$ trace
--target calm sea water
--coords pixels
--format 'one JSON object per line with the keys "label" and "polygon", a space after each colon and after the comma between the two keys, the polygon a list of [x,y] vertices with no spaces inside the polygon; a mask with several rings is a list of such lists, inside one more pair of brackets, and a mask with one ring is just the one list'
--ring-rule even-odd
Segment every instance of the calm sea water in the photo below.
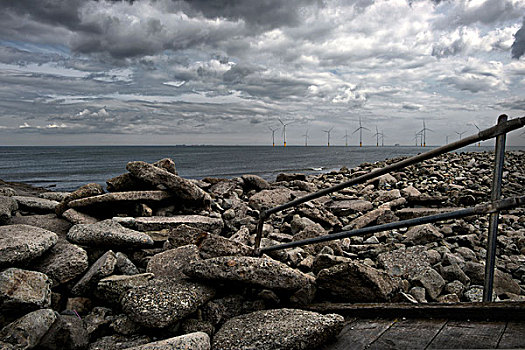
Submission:
{"label": "calm sea water", "polygon": [[[126,172],[125,167],[128,161],[139,160],[151,162],[167,157],[172,158],[180,175],[184,177],[200,179],[208,176],[230,178],[246,174],[255,174],[272,181],[280,172],[299,172],[310,174],[326,172],[346,166],[350,168],[365,162],[374,162],[396,157],[414,155],[431,148],[409,147],[329,147],[313,146],[305,147],[225,146],[65,146],[58,147],[27,146],[23,147],[0,147],[0,179],[7,181],[15,181],[48,188],[58,191],[70,191],[92,181],[104,185],[107,179]],[[493,147],[466,147],[461,151],[490,151]]]}

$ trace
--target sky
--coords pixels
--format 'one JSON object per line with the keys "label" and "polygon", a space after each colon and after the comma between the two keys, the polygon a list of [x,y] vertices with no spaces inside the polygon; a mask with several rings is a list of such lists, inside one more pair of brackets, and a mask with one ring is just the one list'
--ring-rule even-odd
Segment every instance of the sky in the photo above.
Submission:
{"label": "sky", "polygon": [[[271,145],[273,128],[276,144],[283,145],[283,130],[279,119],[285,124],[287,145],[326,145],[329,129],[331,145],[358,145],[360,132],[355,132],[361,120],[363,145],[376,145],[376,131],[384,135],[384,144],[414,145],[416,134],[426,125],[426,144],[439,145],[470,135],[495,124],[498,116],[504,113],[513,118],[525,116],[525,0],[350,0],[344,1],[300,0],[216,1],[136,0],[132,1],[76,0],[1,0],[0,5],[0,145],[173,145],[177,144],[252,145]],[[525,128],[509,134],[508,145],[525,145]]]}

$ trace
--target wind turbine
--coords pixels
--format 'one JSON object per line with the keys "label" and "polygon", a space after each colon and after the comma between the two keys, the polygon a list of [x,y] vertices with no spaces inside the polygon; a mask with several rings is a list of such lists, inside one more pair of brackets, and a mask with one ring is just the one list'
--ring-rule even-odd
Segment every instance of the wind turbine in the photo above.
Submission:
{"label": "wind turbine", "polygon": [[459,135],[459,140],[463,139],[462,138],[462,136],[465,132],[466,134],[466,131],[460,132],[455,131],[457,132],[455,133]]}
{"label": "wind turbine", "polygon": [[305,137],[305,146],[308,146],[308,141],[307,143],[309,136],[309,129],[306,129],[306,133],[303,135],[301,135]]}
{"label": "wind turbine", "polygon": [[278,117],[279,122],[283,125],[283,137],[284,147],[286,147],[286,126],[292,123],[293,123],[293,121],[286,123],[285,123],[279,118]]}
{"label": "wind turbine", "polygon": [[345,146],[348,147],[348,136],[347,129],[345,129],[345,135],[342,137],[345,138]]}
{"label": "wind turbine", "polygon": [[449,142],[448,139],[449,141],[449,137],[452,135],[446,135],[446,144],[450,143]]}
{"label": "wind turbine", "polygon": [[417,148],[418,144],[418,138],[421,137],[421,147],[422,145],[422,135],[421,130],[420,132],[416,132],[415,135],[416,136],[412,139],[415,140],[415,145]]}
{"label": "wind turbine", "polygon": [[381,147],[384,147],[384,139],[385,137],[383,131],[380,133],[381,137]]}
{"label": "wind turbine", "polygon": [[268,128],[272,133],[272,146],[275,147],[275,131],[276,131],[280,128],[271,129],[273,128],[269,127]]}
{"label": "wind turbine", "polygon": [[358,131],[359,131],[360,139],[360,145],[358,146],[362,147],[362,130],[364,129],[370,131],[368,128],[364,127],[362,127],[361,118],[359,115],[359,126],[360,124],[359,128],[356,129],[353,133],[357,132]]}
{"label": "wind turbine", "polygon": [[330,137],[331,131],[332,131],[334,127],[333,127],[328,130],[323,130],[323,132],[327,133],[327,146],[330,147]]}
{"label": "wind turbine", "polygon": [[[478,130],[478,133],[481,131],[479,127],[474,123],[473,122],[471,123],[467,123],[467,125],[471,124],[472,125]],[[480,142],[478,142],[478,147],[480,147]]]}
{"label": "wind turbine", "polygon": [[423,121],[423,129],[419,132],[423,132],[422,137],[423,148],[424,147],[426,147],[426,133],[427,129],[429,131],[433,131],[433,130],[426,128],[424,119]]}
{"label": "wind turbine", "polygon": [[379,133],[377,126],[375,127],[376,129],[376,133],[372,136],[376,136],[376,147],[379,147],[379,137],[383,134]]}

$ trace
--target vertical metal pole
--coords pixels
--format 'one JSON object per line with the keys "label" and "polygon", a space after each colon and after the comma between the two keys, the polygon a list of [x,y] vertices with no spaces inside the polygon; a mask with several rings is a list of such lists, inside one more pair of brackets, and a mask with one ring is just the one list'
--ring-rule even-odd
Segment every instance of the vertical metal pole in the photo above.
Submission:
{"label": "vertical metal pole", "polygon": [[[499,210],[494,213],[490,214],[489,221],[488,239],[487,243],[485,271],[484,281],[483,302],[491,302],[492,300],[494,274],[495,270],[495,260],[497,237],[499,214]],[[506,133],[496,136],[495,147],[494,170],[491,194],[491,201],[499,200],[501,196],[501,189],[505,147],[506,137]],[[498,119],[498,124],[503,123],[507,121],[507,115],[500,115]]]}

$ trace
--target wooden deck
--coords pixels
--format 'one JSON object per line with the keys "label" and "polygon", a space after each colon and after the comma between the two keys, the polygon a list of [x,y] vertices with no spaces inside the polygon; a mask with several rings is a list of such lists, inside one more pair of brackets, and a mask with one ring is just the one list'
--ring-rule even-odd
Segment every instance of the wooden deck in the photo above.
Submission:
{"label": "wooden deck", "polygon": [[343,329],[335,341],[324,346],[321,350],[368,349],[513,349],[519,348],[525,349],[525,302],[499,302],[495,303],[422,304],[397,304],[393,303],[377,304],[321,304],[311,305],[310,309],[325,313],[335,312],[345,316],[346,322]]}
{"label": "wooden deck", "polygon": [[372,349],[501,349],[508,349],[525,348],[525,321],[460,321],[440,319],[363,319],[349,318],[335,342],[325,345],[321,350]]}

